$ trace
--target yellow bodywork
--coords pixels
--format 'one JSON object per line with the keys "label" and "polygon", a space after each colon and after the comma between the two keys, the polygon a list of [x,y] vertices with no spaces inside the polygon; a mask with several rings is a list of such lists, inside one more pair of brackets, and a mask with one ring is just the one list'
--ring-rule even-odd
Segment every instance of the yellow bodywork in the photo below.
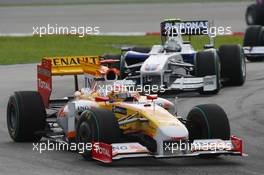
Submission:
{"label": "yellow bodywork", "polygon": [[[143,121],[137,120],[137,121],[126,124],[120,126],[120,129],[122,129],[124,134],[135,133],[139,132],[154,138],[157,132],[157,129],[163,126],[169,126],[182,127],[183,125],[177,118],[162,107],[156,104],[154,99],[154,101],[147,100],[146,96],[140,96],[137,100],[133,102],[124,102],[124,100],[118,99],[112,99],[108,102],[98,102],[100,108],[109,109],[107,110],[113,111],[119,122],[127,119],[134,118],[143,118],[147,120]],[[95,92],[90,96],[83,97],[86,99],[93,100],[99,94]],[[116,107],[124,109],[126,113],[120,113],[113,110]]]}

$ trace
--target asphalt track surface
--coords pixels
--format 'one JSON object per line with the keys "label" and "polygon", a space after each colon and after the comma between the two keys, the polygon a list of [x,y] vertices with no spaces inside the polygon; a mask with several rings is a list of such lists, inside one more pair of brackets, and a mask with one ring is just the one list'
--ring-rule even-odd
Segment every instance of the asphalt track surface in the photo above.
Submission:
{"label": "asphalt track surface", "polygon": [[162,4],[156,3],[150,4],[105,4],[77,5],[55,6],[29,6],[7,7],[0,7],[0,34],[8,34],[17,33],[21,34],[25,33],[29,34],[33,32],[33,27],[47,26],[48,24],[62,26],[75,26],[89,26],[93,27],[98,26],[101,33],[116,32],[158,32],[160,22],[166,18],[180,18],[184,20],[214,20],[215,26],[231,27],[233,32],[242,32],[245,30],[246,26],[244,17],[247,5],[251,2],[226,2],[218,3],[214,2],[210,3],[206,2],[207,3],[166,3]]}
{"label": "asphalt track surface", "polygon": [[[223,107],[227,113],[231,124],[231,132],[239,137],[243,138],[245,146],[244,151],[250,156],[246,157],[226,157],[226,156],[211,160],[195,158],[183,158],[166,160],[146,159],[121,160],[110,165],[105,165],[95,161],[87,162],[83,160],[81,156],[76,153],[65,151],[47,151],[41,154],[33,149],[32,143],[14,143],[9,137],[6,126],[6,106],[9,96],[13,91],[26,90],[36,90],[36,66],[31,64],[27,65],[0,66],[0,80],[1,84],[0,89],[0,166],[0,174],[19,174],[23,175],[34,174],[44,175],[51,174],[84,174],[95,175],[110,174],[121,175],[125,174],[152,175],[157,174],[161,175],[174,174],[231,174],[235,174],[260,175],[264,174],[263,162],[264,158],[263,150],[264,136],[264,132],[263,128],[264,122],[264,104],[263,100],[264,86],[264,77],[263,72],[264,63],[247,63],[247,80],[244,86],[240,87],[227,87],[221,90],[219,94],[214,96],[201,96],[196,93],[179,94],[179,111],[181,115],[185,117],[190,109],[195,105],[207,103],[216,103]],[[63,78],[56,78],[54,88],[54,96],[61,97],[73,94],[73,82],[71,77],[65,77]],[[175,93],[164,97],[173,100]]]}

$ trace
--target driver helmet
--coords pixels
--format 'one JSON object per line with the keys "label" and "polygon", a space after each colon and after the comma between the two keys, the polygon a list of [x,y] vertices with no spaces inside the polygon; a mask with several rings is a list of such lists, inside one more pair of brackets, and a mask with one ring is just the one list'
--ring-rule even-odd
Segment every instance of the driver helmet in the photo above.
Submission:
{"label": "driver helmet", "polygon": [[167,52],[180,52],[182,48],[181,47],[180,42],[176,39],[178,38],[170,37],[165,43],[164,48],[166,51]]}

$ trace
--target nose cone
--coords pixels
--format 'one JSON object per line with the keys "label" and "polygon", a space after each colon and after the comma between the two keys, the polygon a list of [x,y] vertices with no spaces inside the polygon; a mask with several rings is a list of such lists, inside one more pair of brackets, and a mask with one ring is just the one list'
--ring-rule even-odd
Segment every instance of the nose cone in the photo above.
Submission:
{"label": "nose cone", "polygon": [[187,128],[183,125],[179,125],[181,126],[161,126],[158,131],[158,134],[161,139],[162,137],[162,140],[173,140],[177,139],[177,140],[182,138],[183,140],[183,138],[187,139],[188,137],[188,132]]}
{"label": "nose cone", "polygon": [[155,139],[157,143],[157,155],[164,155],[164,141],[172,141],[187,140],[188,138],[188,131],[186,127],[182,124],[181,125],[173,126],[162,126],[158,129],[156,134]]}

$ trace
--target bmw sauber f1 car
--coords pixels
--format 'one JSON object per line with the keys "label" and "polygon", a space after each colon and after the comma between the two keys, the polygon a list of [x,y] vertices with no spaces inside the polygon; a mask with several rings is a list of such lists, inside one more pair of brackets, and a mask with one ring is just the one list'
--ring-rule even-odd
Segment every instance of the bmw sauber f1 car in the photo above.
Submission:
{"label": "bmw sauber f1 car", "polygon": [[192,21],[166,20],[161,23],[161,31],[162,45],[155,45],[150,48],[142,48],[138,47],[130,48],[124,48],[123,53],[120,59],[120,74],[121,78],[133,80],[139,85],[157,85],[167,90],[174,90],[185,91],[196,90],[203,94],[216,94],[220,89],[222,84],[229,85],[239,86],[244,84],[246,76],[246,71],[245,58],[243,54],[243,49],[238,45],[224,45],[217,49],[213,48],[213,38],[209,35],[211,43],[205,46],[206,49],[202,51],[195,51],[190,42],[183,41],[182,34],[189,35],[201,35],[205,33],[207,34],[210,26],[208,21]]}
{"label": "bmw sauber f1 car", "polygon": [[243,50],[244,48],[244,53],[247,59],[248,60],[252,62],[263,61],[264,59],[264,27],[259,25],[254,25],[256,26],[249,26],[245,32],[244,41],[243,46],[244,44]]}
{"label": "bmw sauber f1 car", "polygon": [[[126,84],[132,84],[131,81],[105,80],[108,77],[114,77],[107,74],[118,73],[108,68],[101,66],[100,61],[95,57],[85,57],[69,58],[44,58],[38,68],[38,91],[23,91],[15,92],[9,99],[7,107],[7,122],[9,134],[14,141],[19,142],[23,142],[27,141],[34,142],[38,141],[43,137],[57,142],[78,143],[93,143],[92,149],[85,150],[82,154],[85,159],[95,159],[107,163],[120,159],[126,158],[143,157],[166,158],[186,157],[195,156],[211,157],[222,155],[232,155],[243,156],[243,147],[242,140],[234,136],[230,136],[230,125],[226,114],[222,108],[214,104],[210,104],[200,105],[193,108],[188,115],[186,120],[175,114],[176,108],[175,104],[165,99],[159,98],[155,95],[143,96],[134,91],[128,91]],[[75,92],[73,97],[67,97],[60,99],[50,99],[50,95],[52,90],[52,77],[56,75],[76,75],[78,74],[84,74],[85,78],[85,88]],[[68,65],[81,60],[81,65]],[[105,86],[118,88],[109,90]]]}

